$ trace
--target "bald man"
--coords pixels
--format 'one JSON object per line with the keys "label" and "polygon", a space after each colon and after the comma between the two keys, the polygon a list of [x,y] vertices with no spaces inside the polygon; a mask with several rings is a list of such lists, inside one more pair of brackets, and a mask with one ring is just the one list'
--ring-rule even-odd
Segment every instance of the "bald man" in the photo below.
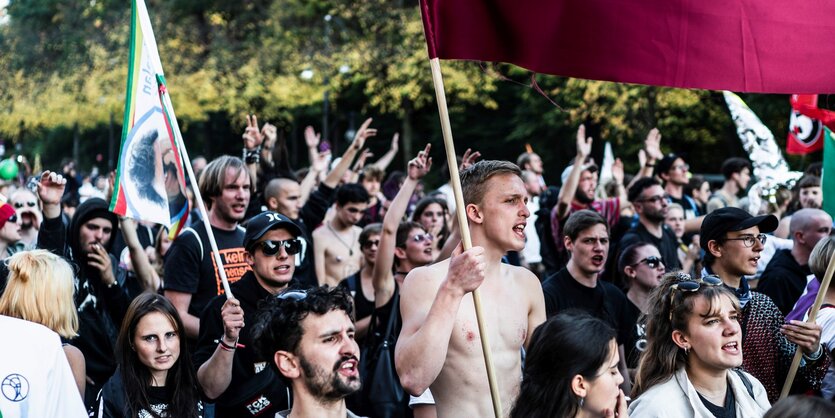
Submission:
{"label": "bald man", "polygon": [[824,210],[808,208],[799,210],[793,214],[789,227],[790,237],[794,243],[793,248],[780,250],[776,252],[762,274],[757,290],[771,297],[784,316],[791,311],[807,284],[807,277],[812,274],[808,264],[811,251],[820,240],[830,234],[832,227],[832,219]]}

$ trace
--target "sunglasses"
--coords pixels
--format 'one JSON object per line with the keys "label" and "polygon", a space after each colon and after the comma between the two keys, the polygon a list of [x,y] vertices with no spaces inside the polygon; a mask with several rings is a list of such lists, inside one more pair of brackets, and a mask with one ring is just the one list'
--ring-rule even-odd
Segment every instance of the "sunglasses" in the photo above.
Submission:
{"label": "sunglasses", "polygon": [[29,201],[31,202],[14,202],[13,205],[16,209],[20,209],[24,207],[25,206],[29,206],[30,208],[35,207],[37,203],[33,201]]}
{"label": "sunglasses", "polygon": [[753,235],[748,235],[736,238],[724,238],[725,241],[742,241],[743,245],[748,248],[754,246],[755,241],[759,241],[761,244],[765,244],[767,239],[767,235],[761,233],[755,236]]}
{"label": "sunglasses", "polygon": [[273,256],[277,255],[282,247],[284,247],[288,255],[295,255],[300,253],[302,249],[302,242],[298,239],[291,239],[287,240],[268,240],[255,244],[260,247],[265,256]]}
{"label": "sunglasses", "polygon": [[631,265],[633,267],[634,267],[642,263],[646,263],[649,268],[654,269],[658,267],[662,264],[662,260],[660,257],[654,256],[650,256],[648,257],[643,259]]}
{"label": "sunglasses", "polygon": [[303,290],[287,290],[277,295],[277,298],[281,300],[298,301],[304,300],[308,295],[307,291]]}
{"label": "sunglasses", "polygon": [[678,273],[676,276],[679,281],[670,287],[670,313],[669,318],[672,322],[672,314],[675,309],[675,297],[676,291],[691,293],[698,292],[702,286],[712,287],[724,284],[718,275],[707,275],[698,280],[693,280],[689,274],[683,273]]}
{"label": "sunglasses", "polygon": [[416,243],[421,243],[426,240],[432,242],[433,238],[432,234],[428,233],[424,233],[426,234],[417,234],[412,237],[412,241]]}
{"label": "sunglasses", "polygon": [[370,240],[361,244],[361,247],[364,249],[369,249],[374,246],[375,246],[379,247],[380,241],[381,240]]}

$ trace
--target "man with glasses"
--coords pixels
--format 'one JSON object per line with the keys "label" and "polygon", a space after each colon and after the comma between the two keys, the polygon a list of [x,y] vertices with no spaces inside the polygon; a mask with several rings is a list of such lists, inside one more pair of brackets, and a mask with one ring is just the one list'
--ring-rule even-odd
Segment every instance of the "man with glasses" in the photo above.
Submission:
{"label": "man with glasses", "polygon": [[562,311],[570,309],[579,309],[605,321],[617,331],[617,340],[620,359],[619,369],[624,378],[623,388],[625,393],[631,392],[631,381],[627,371],[624,344],[630,337],[634,323],[629,323],[629,303],[623,292],[611,283],[597,279],[605,268],[609,249],[609,228],[605,219],[593,210],[581,210],[571,215],[565,225],[564,244],[570,255],[567,265],[562,270],[546,279],[542,285],[547,316],[550,317]]}
{"label": "man with glasses", "polygon": [[341,186],[336,193],[335,217],[326,221],[313,232],[315,271],[320,285],[336,286],[345,278],[359,271],[361,265],[362,255],[359,245],[358,237],[362,230],[357,224],[363,217],[368,206],[370,198],[365,188],[361,184],[352,183]]}
{"label": "man with glasses", "polygon": [[267,211],[253,217],[248,223],[244,238],[245,262],[252,269],[245,273],[241,279],[230,285],[234,299],[227,299],[225,295],[219,295],[208,304],[201,317],[200,335],[194,363],[199,366],[197,376],[206,396],[216,403],[216,417],[240,417],[273,414],[289,407],[289,393],[286,386],[269,367],[270,359],[259,356],[254,349],[251,327],[255,324],[259,303],[285,290],[293,280],[295,268],[295,258],[304,248],[299,237],[302,233],[298,225],[283,215]]}
{"label": "man with glasses", "polygon": [[728,207],[740,207],[737,195],[742,192],[746,191],[751,178],[751,164],[747,159],[736,157],[725,159],[721,167],[721,171],[725,180],[723,186],[712,195],[707,204],[707,213],[710,213],[719,208]]}
{"label": "man with glasses", "polygon": [[664,190],[656,179],[651,177],[645,177],[635,181],[629,189],[628,197],[639,217],[637,224],[623,236],[619,244],[621,248],[625,248],[632,244],[639,242],[645,242],[653,244],[660,251],[664,264],[668,270],[677,270],[681,268],[681,264],[678,254],[678,239],[670,227],[666,225],[665,220],[668,209],[668,202]]}
{"label": "man with glasses", "polygon": [[298,417],[335,417],[358,418],[346,408],[345,398],[359,390],[361,386],[359,370],[360,350],[354,338],[354,325],[351,315],[352,308],[350,297],[342,287],[332,288],[322,286],[307,290],[291,290],[269,300],[259,314],[255,340],[259,351],[269,357],[270,369],[275,371],[293,390],[292,408],[276,413],[275,418]]}
{"label": "man with glasses", "polygon": [[821,328],[818,324],[799,321],[784,322],[783,316],[770,298],[760,293],[751,291],[745,278],[756,273],[758,260],[767,238],[765,234],[777,228],[777,218],[772,215],[754,217],[742,209],[729,207],[718,209],[708,214],[701,227],[701,245],[705,252],[705,268],[707,273],[716,274],[739,298],[741,309],[740,321],[743,335],[744,369],[754,375],[764,386],[772,403],[776,402],[796,349],[802,349],[803,360],[794,389],[801,391],[808,389],[819,390],[829,362],[820,341]]}

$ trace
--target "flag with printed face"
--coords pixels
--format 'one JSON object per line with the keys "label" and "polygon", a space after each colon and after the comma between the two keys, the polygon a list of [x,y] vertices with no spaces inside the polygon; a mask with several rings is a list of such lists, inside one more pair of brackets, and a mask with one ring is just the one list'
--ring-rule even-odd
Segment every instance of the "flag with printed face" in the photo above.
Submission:
{"label": "flag with printed face", "polygon": [[819,151],[823,148],[824,124],[819,120],[811,118],[801,113],[799,107],[806,106],[817,107],[818,95],[800,95],[796,94],[791,96],[790,102],[792,106],[786,150],[788,154],[801,155]]}
{"label": "flag with printed face", "polygon": [[164,75],[148,13],[143,0],[133,0],[131,24],[130,55],[122,140],[110,210],[119,215],[169,226],[169,236],[173,239],[185,224],[189,209],[182,163],[178,146],[182,139],[165,82]]}

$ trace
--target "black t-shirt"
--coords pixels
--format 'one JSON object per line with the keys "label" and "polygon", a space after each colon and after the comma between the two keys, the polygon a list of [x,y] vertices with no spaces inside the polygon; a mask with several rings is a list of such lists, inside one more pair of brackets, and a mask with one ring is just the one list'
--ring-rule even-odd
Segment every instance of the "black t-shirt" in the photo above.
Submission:
{"label": "black t-shirt", "polygon": [[[270,359],[264,359],[255,351],[252,335],[252,330],[257,321],[259,302],[273,296],[258,283],[254,274],[250,271],[230,287],[236,299],[240,301],[246,326],[239,333],[239,344],[244,346],[236,349],[233,360],[232,377],[228,388],[215,401],[217,418],[231,417],[238,418],[258,415],[271,416],[280,411],[290,407],[290,392],[288,387],[272,368]],[[226,296],[220,295],[211,300],[202,314],[198,345],[193,359],[196,370],[210,358],[217,348],[224,332],[221,314],[221,309],[226,300]]]}
{"label": "black t-shirt", "polygon": [[375,306],[375,302],[367,299],[362,290],[360,271],[357,272],[342,281],[338,284],[350,291],[353,297],[356,321],[358,321],[370,316],[374,312]]}
{"label": "black t-shirt", "polygon": [[606,281],[598,280],[596,288],[586,287],[575,280],[568,271],[566,267],[556,274],[545,280],[542,285],[547,316],[549,317],[567,309],[579,309],[605,321],[616,330],[618,344],[625,344],[631,331],[631,325],[626,321],[628,300],[621,290]]}
{"label": "black t-shirt", "polygon": [[690,219],[695,218],[701,215],[700,211],[695,200],[691,197],[684,195],[683,194],[681,199],[675,198],[674,196],[668,195],[668,199],[671,203],[675,203],[681,205],[684,211],[684,215],[685,219]]}
{"label": "black t-shirt", "polygon": [[784,315],[788,314],[802,294],[807,284],[807,276],[812,273],[808,265],[801,266],[796,262],[789,249],[777,250],[764,270],[761,276],[756,290],[770,297]]}
{"label": "black t-shirt", "polygon": [[712,413],[715,418],[736,418],[735,397],[729,385],[726,391],[726,395],[724,403],[724,406],[719,406],[715,405],[709,401],[700,394],[698,394],[699,397],[704,406]]}
{"label": "black t-shirt", "polygon": [[641,355],[646,348],[647,344],[645,324],[639,323],[641,313],[639,308],[627,298],[626,313],[624,317],[624,322],[631,327],[624,345],[624,349],[626,357],[626,363],[628,368],[636,368]]}
{"label": "black t-shirt", "polygon": [[632,229],[624,235],[619,244],[620,251],[637,242],[645,242],[655,245],[659,251],[667,271],[681,270],[681,263],[678,257],[678,240],[671,228],[669,228],[665,223],[662,227],[662,237],[660,238],[654,236],[639,222],[636,227]]}
{"label": "black t-shirt", "polygon": [[[164,289],[192,294],[188,313],[199,318],[203,310],[212,298],[224,293],[221,279],[213,257],[209,240],[204,227],[200,225],[197,229],[186,228],[172,244],[165,258],[164,271]],[[243,245],[245,230],[240,226],[231,231],[212,227],[213,232],[227,277],[230,285],[240,279],[250,268],[245,259],[245,252]]]}

